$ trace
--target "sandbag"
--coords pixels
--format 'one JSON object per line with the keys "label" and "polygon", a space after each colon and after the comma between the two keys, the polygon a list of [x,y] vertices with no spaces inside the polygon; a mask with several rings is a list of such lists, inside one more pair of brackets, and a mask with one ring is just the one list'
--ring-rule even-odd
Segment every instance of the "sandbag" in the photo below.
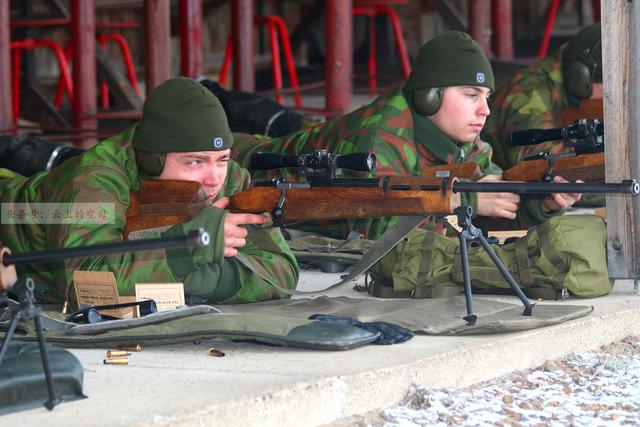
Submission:
{"label": "sandbag", "polygon": [[[606,223],[601,217],[592,215],[566,215],[551,218],[539,226],[529,230],[526,236],[501,246],[494,243],[493,248],[527,296],[534,298],[555,299],[571,296],[586,298],[604,295],[611,291],[613,284],[608,275],[606,249]],[[461,293],[464,284],[460,253],[459,240],[428,231],[418,229],[414,231],[391,252],[371,268],[372,288],[391,285],[394,291],[403,293],[399,296],[428,297],[449,296]],[[481,246],[470,245],[469,250],[469,261],[472,284],[476,291],[492,292],[510,288],[508,284],[486,252]]]}
{"label": "sandbag", "polygon": [[[37,343],[25,343],[14,339],[9,344],[6,355],[0,366],[0,415],[34,408],[42,405],[49,399],[39,347]],[[83,391],[83,381],[84,371],[82,366],[76,357],[68,351],[63,349],[47,346],[47,354],[57,395],[63,402],[84,398]]]}

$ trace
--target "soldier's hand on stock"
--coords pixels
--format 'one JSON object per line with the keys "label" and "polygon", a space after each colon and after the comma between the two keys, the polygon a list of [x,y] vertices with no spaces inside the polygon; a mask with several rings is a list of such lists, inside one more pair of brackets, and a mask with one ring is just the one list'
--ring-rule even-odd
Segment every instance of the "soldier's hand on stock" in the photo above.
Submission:
{"label": "soldier's hand on stock", "polygon": [[[556,211],[569,208],[579,201],[582,195],[581,193],[552,193],[551,195],[544,198],[543,201],[543,210],[546,212]],[[560,176],[555,176],[553,180],[554,183],[567,183],[570,182]],[[581,180],[577,180],[576,183],[585,183]]]}
{"label": "soldier's hand on stock", "polygon": [[[482,216],[515,219],[517,215],[518,205],[520,201],[520,196],[513,193],[477,193],[477,214]],[[500,175],[486,175],[478,180],[477,182],[503,182]]]}
{"label": "soldier's hand on stock", "polygon": [[[248,231],[241,225],[254,224],[265,224],[268,220],[265,216],[257,214],[251,214],[245,213],[239,214],[227,212],[224,221],[224,257],[233,257],[238,253],[238,249],[246,246],[246,238]],[[222,197],[212,205],[222,209],[227,209],[230,200],[226,197]]]}

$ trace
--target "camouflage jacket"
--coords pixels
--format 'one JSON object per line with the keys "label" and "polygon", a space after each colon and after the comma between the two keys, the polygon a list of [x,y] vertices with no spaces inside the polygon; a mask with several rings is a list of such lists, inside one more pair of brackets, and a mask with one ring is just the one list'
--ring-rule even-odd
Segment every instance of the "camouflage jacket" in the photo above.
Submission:
{"label": "camouflage jacket", "polygon": [[[101,142],[82,155],[68,160],[53,170],[38,173],[27,179],[19,175],[11,179],[0,179],[0,196],[3,217],[0,226],[0,240],[15,253],[91,245],[122,240],[125,214],[130,201],[129,190],[139,190],[143,178],[138,171],[131,142],[133,127],[114,137]],[[97,257],[72,259],[56,263],[18,267],[19,275],[33,277],[37,287],[38,302],[55,303],[76,298],[71,291],[73,272],[77,270],[110,271],[115,274],[120,295],[133,295],[135,283],[154,282],[184,282],[186,295],[215,301],[216,289],[223,286],[232,292],[225,295],[217,294],[222,300],[216,302],[242,302],[289,297],[274,286],[291,289],[296,287],[298,275],[298,266],[278,228],[251,230],[245,247],[241,249],[237,257],[218,259],[203,265],[193,265],[193,269],[178,277],[169,265],[171,252],[167,250],[155,250]],[[225,186],[221,195],[227,196],[236,193],[249,184],[249,173],[234,162],[230,162]],[[64,209],[74,209],[68,221],[53,220],[41,221],[37,216],[29,219],[30,211],[59,208],[58,217],[68,215]],[[221,283],[223,262],[231,262],[237,284]],[[27,221],[14,221],[19,206],[10,203],[19,203],[26,207]],[[223,233],[209,231],[214,245],[223,245]],[[91,214],[97,221],[84,221]],[[14,218],[5,218],[12,208]],[[224,212],[220,212],[220,221],[224,221]]]}
{"label": "camouflage jacket", "polygon": [[[376,176],[420,176],[423,169],[428,166],[459,163],[467,161],[477,162],[484,174],[501,174],[502,170],[491,161],[492,151],[490,145],[480,140],[461,145],[456,144],[426,118],[414,113],[401,89],[397,89],[387,94],[380,96],[371,103],[347,114],[307,129],[274,139],[258,135],[251,136],[235,133],[231,157],[247,168],[252,153],[262,151],[291,155],[311,152],[315,149],[326,149],[333,154],[348,154],[356,152],[373,152],[377,158]],[[301,228],[338,238],[345,238],[350,231],[356,231],[371,239],[376,239],[395,223],[396,217],[324,222]],[[548,216],[542,213],[539,201],[535,201],[527,206],[525,223],[532,225],[543,221]],[[253,178],[288,178],[294,175],[291,170],[282,169],[274,172],[254,171]],[[462,202],[476,208],[476,194],[465,194]]]}
{"label": "camouflage jacket", "polygon": [[572,98],[565,89],[561,67],[562,61],[562,47],[554,55],[540,61],[518,72],[510,79],[502,83],[491,98],[490,103],[491,113],[487,120],[482,134],[484,139],[492,145],[494,152],[494,161],[504,169],[508,169],[520,161],[525,155],[544,151],[559,152],[563,151],[563,145],[555,140],[536,145],[520,147],[510,147],[507,142],[507,135],[513,131],[537,128],[554,128],[563,126],[562,119],[562,110],[568,107],[577,107],[577,100]]}

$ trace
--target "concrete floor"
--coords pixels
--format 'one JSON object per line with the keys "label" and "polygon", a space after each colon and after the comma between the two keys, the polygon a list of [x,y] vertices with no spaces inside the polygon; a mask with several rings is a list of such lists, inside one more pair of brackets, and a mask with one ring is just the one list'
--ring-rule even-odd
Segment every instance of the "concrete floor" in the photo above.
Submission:
{"label": "concrete floor", "polygon": [[[85,426],[152,425],[190,426],[199,425],[241,426],[311,426],[328,424],[346,417],[378,409],[399,402],[412,383],[449,387],[465,386],[516,370],[537,366],[546,360],[559,358],[571,352],[592,349],[640,331],[640,297],[632,295],[632,281],[617,281],[612,295],[589,300],[570,300],[569,303],[595,306],[594,313],[586,317],[555,326],[511,334],[477,336],[417,336],[405,343],[389,346],[370,345],[349,351],[326,352],[264,346],[216,340],[146,348],[130,357],[128,366],[103,365],[105,350],[72,350],[85,368],[84,391],[88,399],[62,404],[50,412],[43,408],[2,416],[0,421],[3,426],[66,426],[71,423]],[[339,274],[304,271],[300,288],[310,289],[337,282]],[[328,292],[332,295],[361,296],[346,286]],[[222,350],[226,357],[210,357],[206,351],[211,347]]]}

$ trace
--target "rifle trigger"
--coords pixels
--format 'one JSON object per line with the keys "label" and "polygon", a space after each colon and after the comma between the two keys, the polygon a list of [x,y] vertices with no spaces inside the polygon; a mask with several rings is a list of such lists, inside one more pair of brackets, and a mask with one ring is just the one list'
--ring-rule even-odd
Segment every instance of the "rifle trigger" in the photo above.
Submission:
{"label": "rifle trigger", "polygon": [[448,190],[450,177],[446,176],[448,177],[444,177],[442,181],[441,192],[442,197],[445,197]]}

